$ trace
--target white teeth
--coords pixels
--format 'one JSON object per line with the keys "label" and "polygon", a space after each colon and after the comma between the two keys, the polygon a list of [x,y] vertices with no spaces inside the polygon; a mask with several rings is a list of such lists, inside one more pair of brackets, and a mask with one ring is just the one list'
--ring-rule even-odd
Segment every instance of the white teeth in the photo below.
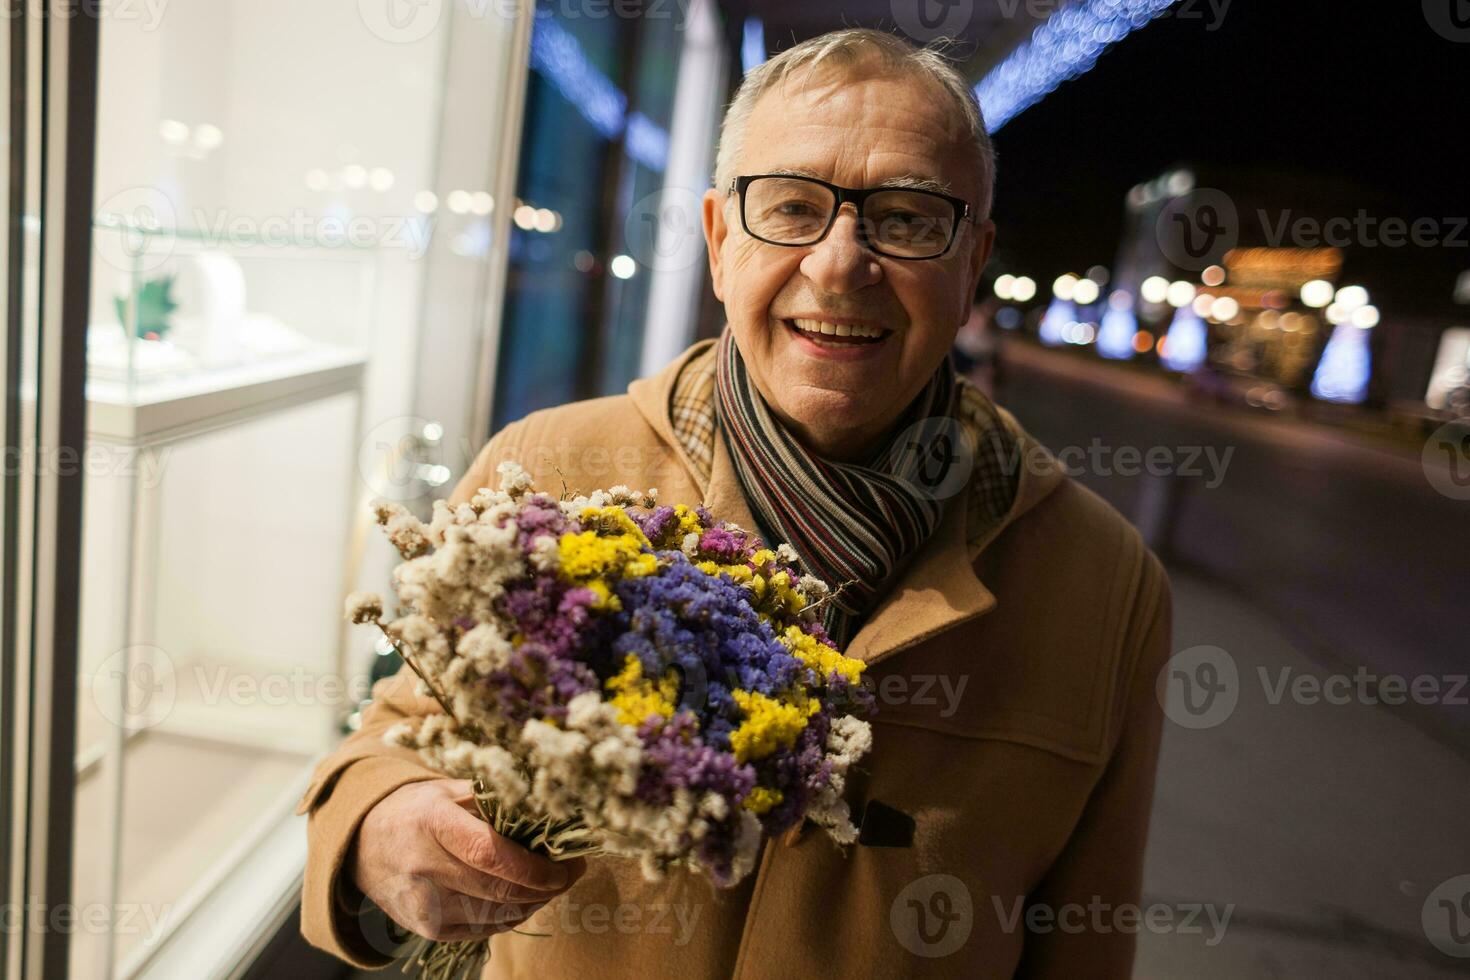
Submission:
{"label": "white teeth", "polygon": [[881,338],[886,332],[880,328],[862,325],[837,324],[813,319],[798,318],[791,321],[797,328],[805,332],[840,337],[854,337]]}

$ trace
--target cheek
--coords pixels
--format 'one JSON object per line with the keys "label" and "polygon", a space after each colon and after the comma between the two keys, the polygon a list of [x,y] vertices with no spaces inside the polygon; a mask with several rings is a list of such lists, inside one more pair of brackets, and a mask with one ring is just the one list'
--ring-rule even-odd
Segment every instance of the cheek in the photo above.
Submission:
{"label": "cheek", "polygon": [[774,254],[759,243],[747,240],[732,246],[729,255],[730,275],[725,278],[727,308],[748,320],[765,320],[772,300],[790,278],[798,262],[783,254]]}
{"label": "cheek", "polygon": [[895,294],[905,309],[914,325],[923,327],[925,333],[946,331],[959,326],[968,315],[969,305],[966,297],[962,296],[964,279],[960,267],[947,263],[943,266],[914,263],[891,274],[890,281]]}

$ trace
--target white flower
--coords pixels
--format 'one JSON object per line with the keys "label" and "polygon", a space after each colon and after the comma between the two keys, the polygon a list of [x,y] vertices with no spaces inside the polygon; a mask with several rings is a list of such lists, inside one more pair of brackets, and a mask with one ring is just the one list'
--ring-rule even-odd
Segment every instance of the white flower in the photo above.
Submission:
{"label": "white flower", "polygon": [[718,821],[725,819],[729,811],[728,800],[723,796],[714,792],[708,792],[701,801],[699,809],[701,813],[711,817]]}
{"label": "white flower", "polygon": [[474,760],[474,768],[502,806],[513,809],[525,798],[530,789],[530,784],[522,774],[513,756],[500,746],[488,746],[476,749]]}
{"label": "white flower", "polygon": [[819,826],[823,827],[838,844],[849,845],[855,843],[858,836],[858,830],[850,820],[850,811],[847,803],[839,798],[822,806],[810,807],[806,816]]}
{"label": "white flower", "polygon": [[347,618],[354,624],[361,624],[375,622],[383,616],[383,600],[377,593],[362,591],[355,591],[347,596],[345,604]]}
{"label": "white flower", "polygon": [[809,600],[816,601],[828,595],[830,590],[826,583],[819,578],[809,574],[802,574],[798,581],[798,589],[805,594]]}
{"label": "white flower", "polygon": [[845,765],[850,765],[869,752],[872,746],[872,729],[869,723],[850,715],[842,715],[833,720],[827,739],[827,747],[832,757]]}
{"label": "white flower", "polygon": [[416,727],[411,722],[403,721],[390,726],[384,733],[383,742],[388,745],[416,748],[418,744]]}
{"label": "white flower", "polygon": [[500,488],[502,492],[516,498],[532,489],[533,482],[530,476],[519,463],[512,461],[504,461],[498,465],[497,472],[500,478]]}
{"label": "white flower", "polygon": [[483,673],[503,667],[513,653],[513,648],[508,638],[504,636],[498,624],[491,622],[481,622],[466,632],[459,639],[456,652]]}
{"label": "white flower", "polygon": [[560,564],[559,545],[557,540],[549,535],[542,535],[535,538],[529,558],[530,563],[537,571],[549,573],[556,571]]}
{"label": "white flower", "polygon": [[374,511],[377,522],[385,528],[386,536],[404,558],[412,558],[425,553],[431,549],[428,528],[403,506],[392,501],[377,501],[374,505]]}
{"label": "white flower", "polygon": [[732,861],[731,876],[733,880],[741,880],[754,869],[760,851],[761,837],[761,827],[758,819],[749,810],[741,809],[739,816],[740,824],[735,844],[735,854]]}

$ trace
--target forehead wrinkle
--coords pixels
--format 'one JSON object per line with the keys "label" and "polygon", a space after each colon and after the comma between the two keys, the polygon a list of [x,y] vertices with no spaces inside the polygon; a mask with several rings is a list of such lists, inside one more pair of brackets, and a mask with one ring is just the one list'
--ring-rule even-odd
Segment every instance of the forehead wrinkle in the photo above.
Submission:
{"label": "forehead wrinkle", "polygon": [[[874,127],[859,133],[848,127],[814,124],[787,131],[782,139],[761,141],[750,155],[742,154],[740,173],[780,173],[793,176],[805,176],[839,183],[838,174],[861,174],[859,186],[909,186],[917,180],[947,181],[938,173],[948,154],[931,139],[913,131]],[[801,130],[819,130],[815,139],[801,139]],[[882,134],[876,142],[870,137],[876,133]]]}
{"label": "forehead wrinkle", "polygon": [[886,98],[881,79],[862,79],[790,90],[780,85],[764,94],[753,111],[740,152],[739,174],[786,172],[796,176],[808,176],[851,187],[906,186],[953,195],[973,195],[970,167],[956,156],[964,151],[956,141],[955,121],[946,114],[905,111],[903,105]]}

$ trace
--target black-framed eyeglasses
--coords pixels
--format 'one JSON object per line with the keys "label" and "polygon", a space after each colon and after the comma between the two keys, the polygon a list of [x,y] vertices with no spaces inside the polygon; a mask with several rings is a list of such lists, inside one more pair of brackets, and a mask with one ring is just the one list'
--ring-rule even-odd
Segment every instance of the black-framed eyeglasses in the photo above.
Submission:
{"label": "black-framed eyeglasses", "polygon": [[821,241],[830,231],[843,204],[851,202],[858,213],[858,239],[868,249],[880,255],[907,261],[942,257],[950,249],[962,221],[973,221],[971,205],[965,200],[929,190],[885,187],[862,189],[847,188],[811,177],[777,174],[735,176],[726,192],[739,194],[741,224],[748,235],[770,244],[792,247],[811,246]]}

